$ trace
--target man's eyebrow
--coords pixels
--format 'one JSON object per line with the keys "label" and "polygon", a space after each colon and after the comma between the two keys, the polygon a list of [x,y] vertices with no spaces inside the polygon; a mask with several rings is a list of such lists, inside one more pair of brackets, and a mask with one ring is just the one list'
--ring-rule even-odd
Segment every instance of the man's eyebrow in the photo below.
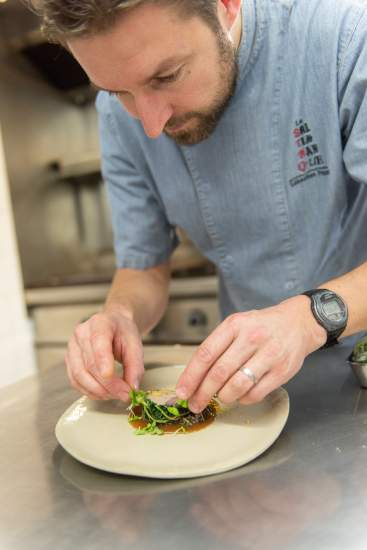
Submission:
{"label": "man's eyebrow", "polygon": [[[160,76],[171,69],[175,66],[181,63],[187,62],[191,56],[191,54],[183,57],[175,55],[168,58],[161,62],[157,68],[152,75],[142,82],[142,84],[147,84],[152,80]],[[99,86],[91,81],[90,82],[91,86],[98,91],[105,91],[111,93],[117,94],[127,92],[124,90],[110,90]]]}

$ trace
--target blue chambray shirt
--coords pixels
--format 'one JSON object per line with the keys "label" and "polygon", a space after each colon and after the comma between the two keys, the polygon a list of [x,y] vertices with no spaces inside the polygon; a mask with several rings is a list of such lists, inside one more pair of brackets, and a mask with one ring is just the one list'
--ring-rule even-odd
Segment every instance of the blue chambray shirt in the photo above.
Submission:
{"label": "blue chambray shirt", "polygon": [[102,92],[97,99],[101,137],[102,169],[112,209],[117,266],[144,269],[167,261],[177,243],[175,227],[182,227],[206,257],[217,265],[220,282],[220,304],[223,317],[232,312],[268,306],[349,271],[367,259],[367,1],[357,0],[243,0],[243,33],[239,54],[240,74],[235,94],[217,128],[209,139],[194,146],[178,146],[165,135],[153,140],[144,134],[141,124],[126,113],[116,98]]}

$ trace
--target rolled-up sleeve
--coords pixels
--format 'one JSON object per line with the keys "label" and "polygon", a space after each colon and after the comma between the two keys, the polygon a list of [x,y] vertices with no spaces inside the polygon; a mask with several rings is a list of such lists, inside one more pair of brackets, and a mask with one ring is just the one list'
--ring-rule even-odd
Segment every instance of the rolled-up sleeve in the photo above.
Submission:
{"label": "rolled-up sleeve", "polygon": [[[149,181],[149,172],[145,168],[143,161],[138,162],[139,155],[134,154],[132,141],[125,143],[129,136],[123,135],[115,120],[113,111],[107,108],[108,101],[102,92],[97,99],[97,108],[99,116],[99,122],[102,174],[106,186],[111,212],[114,237],[114,245],[117,268],[146,269],[160,264],[168,260],[178,242],[174,227],[169,224],[161,201],[153,181]],[[128,134],[130,128],[125,128],[124,134]]]}

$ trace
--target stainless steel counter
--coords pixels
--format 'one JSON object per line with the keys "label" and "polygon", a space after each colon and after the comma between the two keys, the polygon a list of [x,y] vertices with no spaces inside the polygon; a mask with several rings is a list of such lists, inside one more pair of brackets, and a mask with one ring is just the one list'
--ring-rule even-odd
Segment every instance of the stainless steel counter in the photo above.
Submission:
{"label": "stainless steel counter", "polygon": [[262,457],[242,468],[217,476],[192,480],[166,481],[132,478],[104,473],[79,464],[58,446],[53,432],[57,419],[78,394],[68,386],[64,368],[60,366],[0,391],[0,433],[1,437],[0,470],[1,495],[0,508],[0,550],[44,550],[146,549],[215,550],[220,549],[281,550],[361,550],[367,548],[365,525],[367,510],[367,406],[367,390],[360,390],[344,360],[349,353],[349,347],[341,347],[317,353],[307,361],[302,370],[287,386],[291,401],[290,417],[284,431],[278,440]]}

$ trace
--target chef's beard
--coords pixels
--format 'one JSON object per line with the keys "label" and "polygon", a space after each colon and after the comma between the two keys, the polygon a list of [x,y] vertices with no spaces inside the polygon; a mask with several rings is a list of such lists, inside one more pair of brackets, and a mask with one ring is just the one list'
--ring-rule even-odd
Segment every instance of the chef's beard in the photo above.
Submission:
{"label": "chef's beard", "polygon": [[[204,111],[193,111],[179,117],[172,117],[166,125],[164,129],[165,134],[180,145],[188,146],[197,144],[207,139],[214,131],[220,119],[234,94],[238,77],[239,68],[237,52],[232,43],[220,29],[220,33],[216,35],[219,58],[218,64],[219,68],[218,75],[218,88],[216,92],[215,97],[210,106]],[[175,132],[170,134],[169,130],[187,121],[194,121],[197,123],[190,129]]]}

